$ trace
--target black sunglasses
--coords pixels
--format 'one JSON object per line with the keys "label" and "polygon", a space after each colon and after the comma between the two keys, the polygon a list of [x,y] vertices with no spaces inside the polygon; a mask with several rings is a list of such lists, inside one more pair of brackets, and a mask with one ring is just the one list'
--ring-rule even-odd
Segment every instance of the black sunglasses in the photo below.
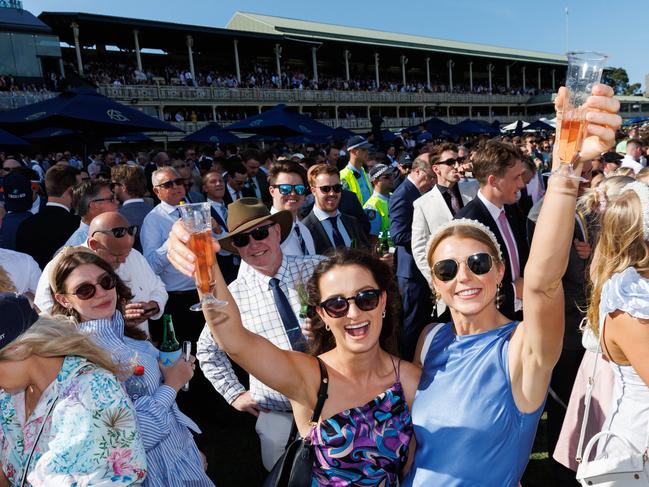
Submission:
{"label": "black sunglasses", "polygon": [[110,197],[106,198],[101,198],[92,200],[88,203],[97,202],[115,202],[116,200],[115,194]]}
{"label": "black sunglasses", "polygon": [[318,187],[323,194],[327,194],[333,191],[335,193],[341,193],[342,189],[342,184],[336,184],[332,185],[328,185]]}
{"label": "black sunglasses", "polygon": [[450,158],[443,161],[439,161],[434,165],[441,165],[454,166],[457,164],[461,164],[465,161],[465,157],[459,157],[457,158]]}
{"label": "black sunglasses", "polygon": [[160,184],[156,185],[156,187],[161,187],[165,189],[171,189],[174,185],[177,186],[184,186],[184,184],[185,180],[182,178],[178,178],[174,180],[170,180]]}
{"label": "black sunglasses", "polygon": [[276,224],[274,222],[263,226],[258,227],[254,229],[249,232],[240,233],[232,236],[232,244],[236,247],[240,248],[248,245],[250,241],[250,237],[257,241],[265,240],[269,235],[269,229]]}
{"label": "black sunglasses", "polygon": [[123,238],[127,233],[132,236],[136,234],[138,227],[137,225],[133,225],[128,227],[116,227],[111,229],[105,230],[97,230],[90,236],[93,237],[97,233],[112,233],[115,238]]}
{"label": "black sunglasses", "polygon": [[301,184],[296,185],[286,184],[276,184],[271,187],[278,189],[281,195],[286,196],[294,192],[300,196],[305,194],[307,189],[305,185]]}
{"label": "black sunglasses", "polygon": [[363,311],[370,311],[378,307],[381,291],[377,289],[369,289],[358,292],[355,296],[346,298],[342,296],[335,296],[324,301],[320,305],[331,318],[340,318],[347,315],[350,306],[349,302],[353,300],[358,308]]}
{"label": "black sunglasses", "polygon": [[96,290],[97,285],[101,286],[105,291],[111,290],[115,288],[117,280],[115,275],[113,275],[106,273],[99,280],[96,284],[85,283],[80,285],[73,293],[66,293],[64,294],[75,295],[82,300],[88,300],[95,296]]}
{"label": "black sunglasses", "polygon": [[[483,275],[489,272],[493,266],[493,260],[490,254],[484,253],[477,253],[467,257],[465,261],[467,266],[472,273],[476,275]],[[459,264],[457,260],[453,259],[444,259],[435,263],[433,267],[433,272],[440,281],[449,281],[456,277],[459,269]]]}

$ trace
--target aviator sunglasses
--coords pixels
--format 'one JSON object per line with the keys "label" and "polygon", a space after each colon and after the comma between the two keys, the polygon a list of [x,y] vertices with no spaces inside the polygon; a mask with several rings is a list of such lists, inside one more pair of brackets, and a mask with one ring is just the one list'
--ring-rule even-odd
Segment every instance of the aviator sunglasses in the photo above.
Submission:
{"label": "aviator sunglasses", "polygon": [[278,189],[281,195],[286,196],[290,194],[294,191],[296,195],[301,196],[305,194],[307,189],[305,185],[301,184],[296,185],[286,184],[276,184],[271,187]]}
{"label": "aviator sunglasses", "polygon": [[85,301],[90,299],[94,297],[96,293],[96,289],[97,285],[101,286],[105,291],[108,291],[114,289],[116,285],[116,276],[105,273],[99,280],[96,284],[85,283],[80,285],[75,292],[69,293],[64,293],[62,294],[75,295],[80,299]]}
{"label": "aviator sunglasses", "polygon": [[[465,261],[467,266],[472,273],[476,275],[483,275],[487,273],[492,269],[493,261],[491,255],[484,253],[477,253],[467,257]],[[456,277],[459,269],[459,262],[454,259],[444,259],[435,263],[433,267],[433,272],[440,281],[449,281]]]}
{"label": "aviator sunglasses", "polygon": [[163,183],[157,185],[156,187],[161,187],[165,189],[171,189],[174,185],[179,187],[184,185],[185,180],[182,178],[178,178],[176,179],[167,181]]}
{"label": "aviator sunglasses", "polygon": [[368,289],[359,292],[354,296],[347,298],[340,296],[335,296],[324,301],[320,305],[331,318],[340,318],[347,315],[350,306],[349,302],[353,300],[358,308],[363,311],[370,311],[378,307],[381,291],[377,289]]}
{"label": "aviator sunglasses", "polygon": [[274,222],[269,224],[255,228],[249,232],[240,233],[238,234],[232,235],[232,244],[236,247],[240,248],[248,245],[250,241],[250,237],[257,241],[265,240],[269,235],[269,229],[276,224]]}
{"label": "aviator sunglasses", "polygon": [[119,239],[124,237],[127,233],[131,236],[135,235],[138,229],[138,225],[134,225],[127,227],[116,227],[111,229],[105,230],[97,230],[91,234],[91,238],[97,233],[111,233],[114,237]]}

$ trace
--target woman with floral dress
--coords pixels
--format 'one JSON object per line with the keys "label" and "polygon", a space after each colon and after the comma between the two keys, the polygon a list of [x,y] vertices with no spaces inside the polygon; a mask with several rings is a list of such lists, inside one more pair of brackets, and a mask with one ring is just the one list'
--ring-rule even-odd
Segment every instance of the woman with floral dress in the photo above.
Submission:
{"label": "woman with floral dress", "polygon": [[4,317],[0,337],[0,463],[2,467],[0,485],[24,485],[41,486],[105,485],[118,486],[141,485],[146,475],[146,457],[135,419],[135,411],[114,373],[120,373],[107,354],[68,323],[47,318],[37,319],[26,298],[3,292],[0,296],[0,316]]}

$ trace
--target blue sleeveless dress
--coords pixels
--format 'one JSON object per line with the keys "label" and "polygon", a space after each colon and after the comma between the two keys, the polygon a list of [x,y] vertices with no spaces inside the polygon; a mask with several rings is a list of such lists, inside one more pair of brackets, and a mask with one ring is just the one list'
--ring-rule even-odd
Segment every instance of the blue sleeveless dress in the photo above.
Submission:
{"label": "blue sleeveless dress", "polygon": [[527,414],[520,412],[514,402],[509,374],[507,356],[511,335],[519,322],[512,322],[490,331],[474,335],[456,336],[451,322],[444,324],[434,337],[424,361],[422,377],[414,401],[412,414],[417,444],[414,463],[402,485],[406,487],[446,487],[463,486],[507,487],[517,485],[527,464],[543,405],[537,411]]}

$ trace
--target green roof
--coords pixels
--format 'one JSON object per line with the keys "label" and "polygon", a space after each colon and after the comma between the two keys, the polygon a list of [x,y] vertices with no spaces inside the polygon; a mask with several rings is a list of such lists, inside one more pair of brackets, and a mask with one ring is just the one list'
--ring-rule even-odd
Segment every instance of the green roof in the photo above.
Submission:
{"label": "green roof", "polygon": [[245,12],[236,12],[225,28],[251,32],[308,38],[316,40],[328,40],[361,44],[422,50],[461,55],[472,55],[491,58],[552,64],[567,64],[567,58],[562,55],[479,44],[447,40],[415,35],[387,32],[376,30],[292,19]]}

